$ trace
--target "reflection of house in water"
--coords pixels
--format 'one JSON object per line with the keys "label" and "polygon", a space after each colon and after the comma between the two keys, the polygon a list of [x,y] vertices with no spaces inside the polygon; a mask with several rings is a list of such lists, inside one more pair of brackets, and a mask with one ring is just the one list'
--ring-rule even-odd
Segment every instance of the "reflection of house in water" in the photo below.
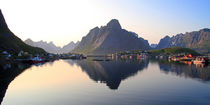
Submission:
{"label": "reflection of house in water", "polygon": [[199,67],[195,65],[189,65],[177,63],[162,62],[158,62],[159,64],[160,69],[164,71],[166,73],[170,73],[174,74],[178,76],[181,76],[188,77],[201,80],[205,82],[206,81],[210,81],[210,66],[201,66]]}
{"label": "reflection of house in water", "polygon": [[119,86],[121,82],[121,80],[123,80],[131,76],[134,76],[139,71],[144,69],[148,64],[148,60],[138,61],[131,61],[127,60],[129,61],[107,61],[109,62],[103,61],[76,61],[79,66],[81,66],[82,70],[86,72],[90,78],[97,82],[99,81],[106,84],[110,89],[118,89]]}
{"label": "reflection of house in water", "polygon": [[1,105],[1,103],[4,97],[9,84],[11,83],[11,80],[12,82],[15,78],[16,77],[20,74],[26,69],[30,67],[30,65],[24,64],[19,64],[15,63],[17,64],[11,64],[11,67],[10,68],[6,68],[1,65],[0,66],[0,105]]}

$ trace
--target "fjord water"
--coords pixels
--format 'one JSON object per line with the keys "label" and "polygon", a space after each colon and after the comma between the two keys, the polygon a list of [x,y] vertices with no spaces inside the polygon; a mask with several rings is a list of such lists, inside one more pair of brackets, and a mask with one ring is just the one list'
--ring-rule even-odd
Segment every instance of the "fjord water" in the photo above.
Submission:
{"label": "fjord water", "polygon": [[124,60],[102,61],[80,60],[60,60],[48,63],[38,66],[32,66],[26,69],[20,66],[21,71],[13,75],[5,82],[0,84],[1,86],[1,94],[6,93],[0,97],[3,98],[2,105],[210,105],[210,67],[198,67],[194,65],[188,65],[164,61],[160,61],[145,59],[147,60]]}

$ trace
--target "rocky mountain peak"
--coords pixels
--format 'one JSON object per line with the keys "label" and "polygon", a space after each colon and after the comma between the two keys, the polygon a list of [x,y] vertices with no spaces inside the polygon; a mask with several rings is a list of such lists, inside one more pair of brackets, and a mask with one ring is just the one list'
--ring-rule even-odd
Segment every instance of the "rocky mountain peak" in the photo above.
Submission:
{"label": "rocky mountain peak", "polygon": [[32,54],[35,54],[46,53],[43,49],[39,48],[32,47],[24,43],[22,40],[12,33],[8,27],[4,17],[1,10],[0,11],[0,50],[3,51],[7,51],[7,52],[15,54],[15,53],[19,53],[21,51],[28,52]]}
{"label": "rocky mountain peak", "polygon": [[0,29],[7,29],[8,28],[6,22],[2,13],[2,12],[0,8]]}
{"label": "rocky mountain peak", "polygon": [[56,45],[51,41],[48,43],[51,45]]}
{"label": "rocky mountain peak", "polygon": [[27,43],[31,45],[33,44],[33,41],[29,38],[25,40],[25,43]]}
{"label": "rocky mountain peak", "polygon": [[69,44],[75,44],[72,40]]}
{"label": "rocky mountain peak", "polygon": [[202,32],[210,32],[210,29],[209,28],[205,28],[200,30]]}
{"label": "rocky mountain peak", "polygon": [[59,54],[63,53],[67,53],[71,51],[73,48],[79,44],[79,40],[77,43],[75,43],[72,41],[68,44],[62,47],[62,48],[58,46],[57,46],[51,41],[48,43],[47,41],[43,41],[43,40],[35,42],[32,40],[31,39],[27,39],[26,41],[25,39],[25,43],[31,46],[43,48],[44,50],[50,53],[54,53],[55,54],[59,53]]}
{"label": "rocky mountain peak", "polygon": [[149,45],[147,40],[145,40],[137,35],[136,33],[128,31],[124,29],[122,29],[120,24],[118,20],[116,19],[111,19],[113,20],[109,21],[107,25],[99,28],[97,27],[91,30],[90,31],[87,35],[83,37],[81,41],[78,45],[78,46],[74,48],[75,49],[71,51],[74,53],[95,54],[112,54],[121,51],[131,50],[135,50],[139,49],[144,50],[149,49],[150,46]]}
{"label": "rocky mountain peak", "polygon": [[32,42],[34,42],[29,38],[24,41]]}
{"label": "rocky mountain peak", "polygon": [[166,35],[163,39],[170,39],[170,36]]}
{"label": "rocky mountain peak", "polygon": [[167,37],[167,36],[160,40],[159,45],[158,43],[157,49],[172,47],[184,47],[193,49],[200,53],[201,53],[205,54],[210,52],[209,40],[210,38],[210,29],[206,28],[202,29],[201,29],[198,31],[187,32],[184,34],[178,34],[171,37]]}
{"label": "rocky mountain peak", "polygon": [[158,49],[163,48],[167,48],[170,43],[171,39],[167,34],[165,37],[160,40],[157,46]]}
{"label": "rocky mountain peak", "polygon": [[116,19],[112,19],[107,25],[107,27],[117,29],[121,29],[121,26],[118,20]]}
{"label": "rocky mountain peak", "polygon": [[94,27],[94,28],[89,31],[99,30],[99,27]]}

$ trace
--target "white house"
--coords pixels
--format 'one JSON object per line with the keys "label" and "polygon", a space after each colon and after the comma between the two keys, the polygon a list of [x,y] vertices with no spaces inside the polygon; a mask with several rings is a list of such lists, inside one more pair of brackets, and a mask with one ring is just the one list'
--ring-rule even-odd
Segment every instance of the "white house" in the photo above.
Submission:
{"label": "white house", "polygon": [[18,53],[18,56],[23,56],[21,55],[25,52],[21,51]]}

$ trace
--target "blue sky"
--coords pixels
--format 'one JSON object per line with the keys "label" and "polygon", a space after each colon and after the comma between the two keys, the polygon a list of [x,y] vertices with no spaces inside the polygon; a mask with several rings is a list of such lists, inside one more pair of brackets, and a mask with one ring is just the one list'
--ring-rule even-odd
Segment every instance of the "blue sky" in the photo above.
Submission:
{"label": "blue sky", "polygon": [[141,37],[145,38],[151,43],[158,43],[160,39],[166,35],[172,36],[177,34],[182,33],[199,30],[203,28],[210,28],[210,0],[29,0],[0,0],[0,7],[2,10],[8,24],[11,30],[19,37],[23,40],[30,38],[36,41],[43,40],[48,41],[53,41],[57,45],[62,46],[72,41],[78,41],[89,32],[89,30],[97,26],[103,26],[107,24],[110,20],[114,18],[119,20],[123,28],[137,33]]}

